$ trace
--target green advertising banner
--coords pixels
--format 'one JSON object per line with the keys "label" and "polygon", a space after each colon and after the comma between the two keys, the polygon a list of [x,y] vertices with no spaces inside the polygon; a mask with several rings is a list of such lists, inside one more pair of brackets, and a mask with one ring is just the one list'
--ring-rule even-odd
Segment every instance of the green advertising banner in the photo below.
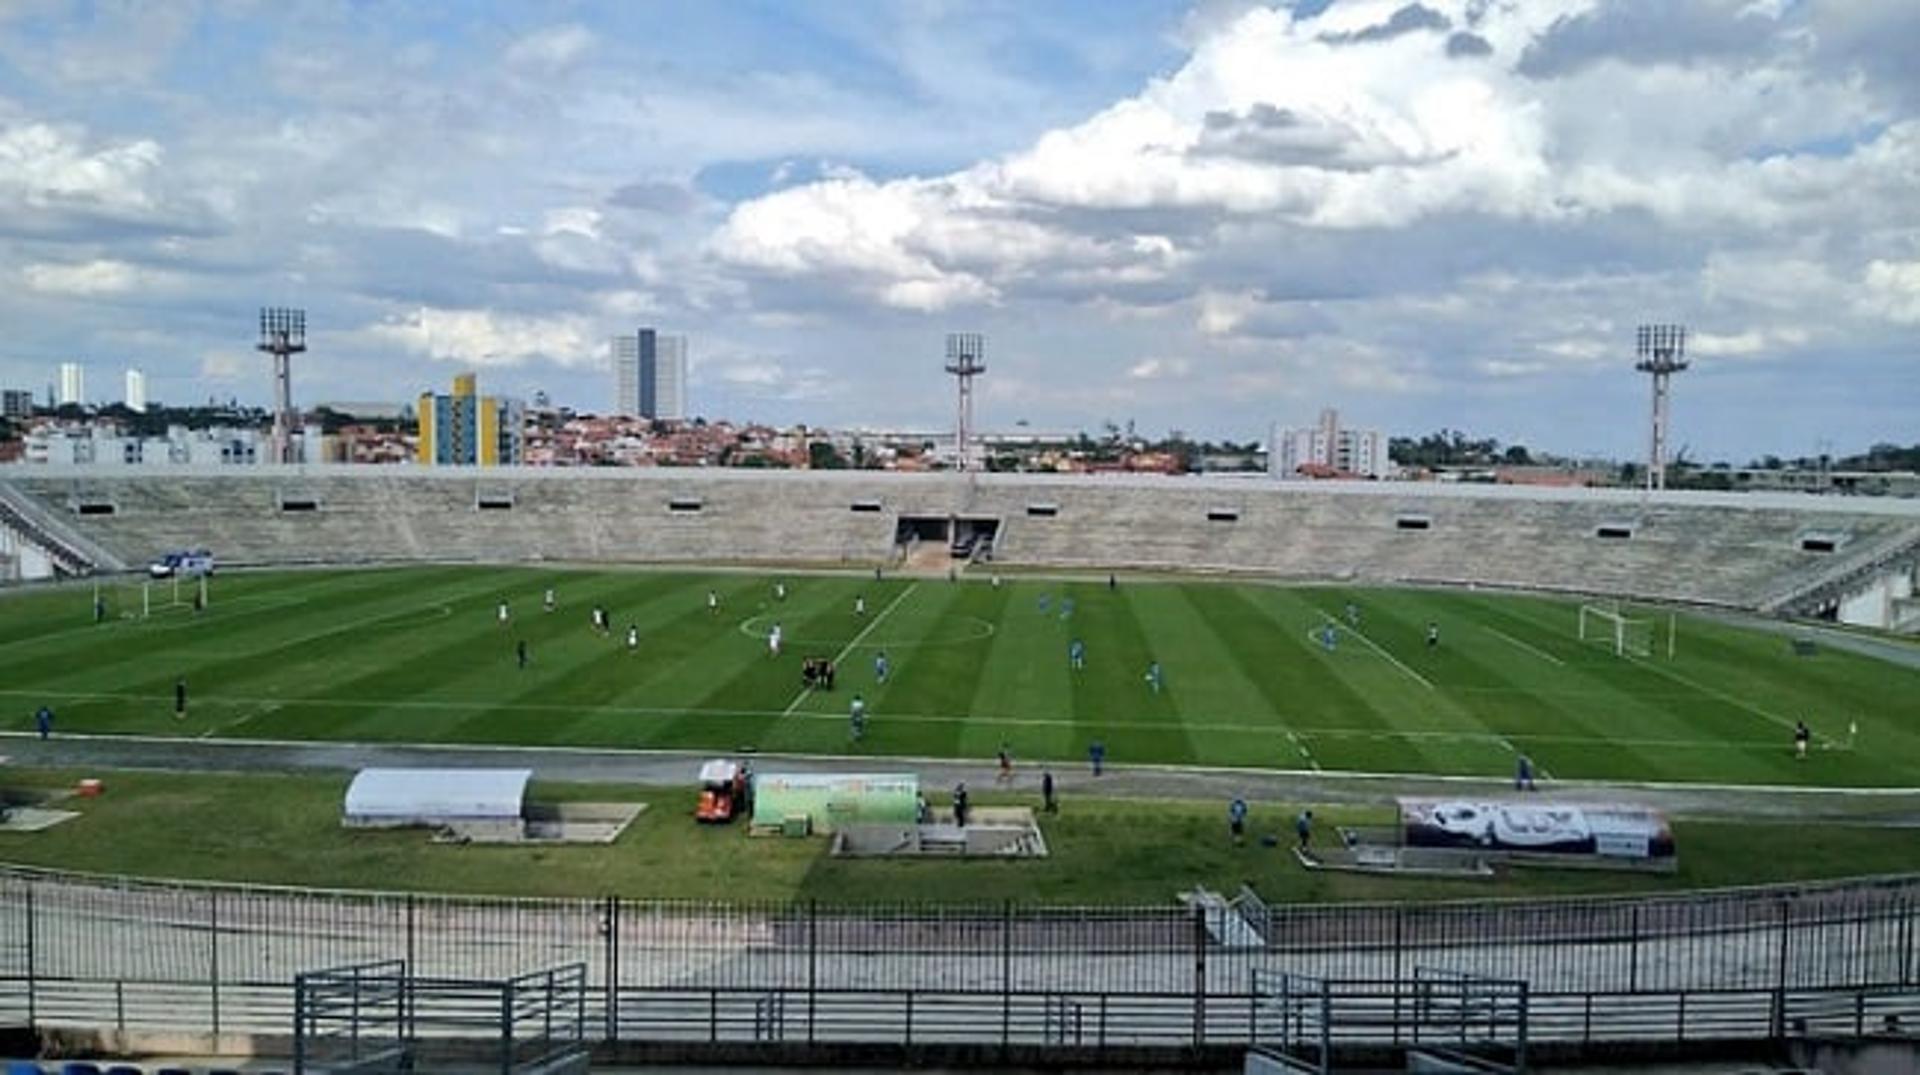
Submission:
{"label": "green advertising banner", "polygon": [[916,823],[918,815],[918,777],[914,774],[780,774],[764,773],[754,775],[752,827],[779,828],[789,816],[808,815],[815,833],[832,833],[837,826],[854,823]]}

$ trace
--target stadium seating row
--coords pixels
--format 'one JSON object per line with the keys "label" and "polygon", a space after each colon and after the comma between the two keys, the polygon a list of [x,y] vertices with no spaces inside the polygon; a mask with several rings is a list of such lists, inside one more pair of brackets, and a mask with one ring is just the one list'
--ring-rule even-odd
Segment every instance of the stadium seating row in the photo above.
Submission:
{"label": "stadium seating row", "polygon": [[434,561],[725,562],[880,563],[892,554],[902,520],[942,525],[951,518],[993,521],[995,560],[1026,565],[1262,573],[1287,577],[1484,585],[1615,594],[1755,608],[1833,574],[1837,565],[1912,546],[1920,530],[1920,502],[1796,496],[1730,495],[1356,483],[1282,483],[1259,480],[1069,478],[1015,475],[905,475],[863,472],[361,468],[195,468],[176,474],[47,467],[10,473],[3,482],[71,530],[76,540],[135,566],[165,549],[210,547],[226,563]]}
{"label": "stadium seating row", "polygon": [[[121,1063],[98,1063],[90,1061],[69,1061],[48,1065],[33,1061],[14,1060],[7,1063],[5,1075],[148,1075],[141,1066]],[[227,1068],[213,1068],[206,1071],[205,1075],[282,1075],[282,1072],[266,1070],[244,1072]],[[192,1070],[180,1067],[160,1067],[153,1070],[153,1075],[197,1075]]]}

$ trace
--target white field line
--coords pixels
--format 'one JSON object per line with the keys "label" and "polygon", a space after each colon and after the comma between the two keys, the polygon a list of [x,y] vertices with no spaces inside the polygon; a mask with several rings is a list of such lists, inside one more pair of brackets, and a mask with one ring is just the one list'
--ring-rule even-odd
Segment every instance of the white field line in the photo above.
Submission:
{"label": "white field line", "polygon": [[[916,580],[903,590],[839,651],[833,660],[835,668],[853,651],[866,636],[870,633],[916,589],[919,584]],[[782,717],[791,716],[812,692],[813,687],[803,687],[788,706],[780,713]]]}
{"label": "white field line", "polygon": [[[249,707],[226,727],[231,728],[272,714],[276,709],[321,708],[340,710],[404,710],[476,712],[493,711],[678,717],[691,715],[719,719],[756,719],[789,715],[802,719],[843,720],[842,715],[739,708],[657,707],[552,703],[498,703],[481,700],[380,700],[263,696],[230,696],[196,692],[193,701],[196,707]],[[1491,732],[1436,730],[1388,730],[1326,726],[1289,726],[1255,718],[1234,721],[1182,721],[1178,726],[1193,731],[1267,736],[1277,731],[1308,741],[1315,738],[1384,741],[1420,741],[1500,744],[1504,736]],[[1778,746],[1778,741],[1611,737],[1557,734],[1523,734],[1525,741],[1571,745],[1608,745],[1705,749],[1740,749]],[[886,713],[888,723],[975,724],[1017,727],[1076,727],[1079,723],[1070,719],[981,714],[897,713]],[[57,701],[171,702],[170,692],[151,694],[0,689],[0,696]],[[1109,728],[1165,730],[1170,726],[1161,721],[1115,719],[1100,722]],[[162,738],[125,733],[103,734],[98,738]],[[33,732],[0,732],[0,736],[32,737]],[[89,738],[84,732],[55,737],[74,739]]]}
{"label": "white field line", "polygon": [[1486,630],[1509,643],[1557,666],[1565,666],[1564,661],[1522,640],[1507,634],[1495,628],[1488,626]]}
{"label": "white field line", "polygon": [[[1529,758],[1535,773],[1538,779],[1552,779],[1552,774],[1541,764],[1537,760]],[[1522,753],[1506,736],[1499,736],[1498,740],[1502,746],[1518,758]],[[1621,742],[1616,739],[1608,742]]]}
{"label": "white field line", "polygon": [[[1796,726],[1795,721],[1749,704],[1725,692],[1697,681],[1664,667],[1653,661],[1628,654],[1627,659],[1660,675],[1769,721],[1791,732]],[[1838,745],[1838,741],[1822,733],[1814,732],[1813,736],[1829,748]]]}
{"label": "white field line", "polygon": [[1315,772],[1320,772],[1322,768],[1305,743],[1293,730],[1289,729],[1286,732],[1287,737],[1295,746],[1299,754]]}
{"label": "white field line", "polygon": [[[1395,666],[1430,690],[1435,689],[1434,684],[1394,656],[1356,628],[1345,626],[1341,629],[1359,639],[1385,658]],[[1336,622],[1332,616],[1317,607],[1314,610],[1331,622]]]}

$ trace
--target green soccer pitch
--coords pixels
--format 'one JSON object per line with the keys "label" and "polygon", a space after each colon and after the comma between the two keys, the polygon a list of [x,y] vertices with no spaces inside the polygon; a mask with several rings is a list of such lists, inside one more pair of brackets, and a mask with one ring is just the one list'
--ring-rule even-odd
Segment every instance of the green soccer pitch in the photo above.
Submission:
{"label": "green soccer pitch", "polygon": [[[39,705],[55,710],[55,731],[302,740],[494,743],[989,759],[1004,743],[1018,760],[1085,761],[1090,742],[1104,742],[1108,762],[1509,777],[1523,752],[1545,778],[1770,785],[1912,786],[1920,755],[1920,671],[1829,648],[1797,657],[1784,635],[1682,614],[1670,658],[1665,610],[1628,610],[1658,624],[1650,656],[1616,656],[1612,646],[1578,639],[1578,601],[1472,592],[1133,580],[927,579],[810,574],[462,567],[230,574],[213,579],[205,611],[171,603],[171,584],[155,583],[147,616],[138,582],[105,586],[106,622],[93,623],[93,590],[77,585],[0,599],[0,727],[31,732]],[[837,690],[803,690],[801,662],[811,655],[838,660]],[[856,692],[867,701],[865,738],[850,742],[848,704]],[[1790,728],[1803,718],[1814,732],[1808,758],[1795,759]],[[174,718],[174,683],[188,683],[188,713]],[[608,609],[611,632],[590,628],[592,606]],[[892,669],[885,685],[876,682],[875,656],[884,650]],[[1070,668],[1069,643],[1084,641],[1085,668]],[[781,624],[783,652],[770,655],[766,634]],[[1165,677],[1157,693],[1146,677],[1156,660]],[[1327,623],[1338,624],[1331,650],[1319,638]],[[550,586],[559,609],[541,609]]]}

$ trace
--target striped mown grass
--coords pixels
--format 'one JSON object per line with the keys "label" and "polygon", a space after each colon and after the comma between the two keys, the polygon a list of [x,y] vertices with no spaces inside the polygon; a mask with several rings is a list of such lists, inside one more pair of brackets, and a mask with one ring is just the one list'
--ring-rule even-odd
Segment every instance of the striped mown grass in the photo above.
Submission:
{"label": "striped mown grass", "polygon": [[[1506,776],[1522,751],[1551,778],[1907,787],[1920,759],[1920,671],[1829,648],[1798,658],[1782,636],[1681,613],[1674,658],[1665,656],[1665,610],[1637,610],[1663,628],[1654,657],[1625,659],[1576,637],[1577,601],[1476,592],[1275,586],[1243,582],[985,580],[786,574],[787,599],[774,599],[774,574],[473,567],[228,574],[215,579],[206,611],[168,605],[140,619],[138,584],[107,587],[108,622],[92,624],[92,591],[74,586],[0,599],[0,727],[29,731],[38,705],[52,706],[60,732],[383,741],[545,744],[989,758],[1004,742],[1020,760],[1084,761],[1089,743],[1103,741],[1111,762]],[[802,690],[800,661],[815,655],[839,659],[837,691]],[[870,714],[864,739],[849,743],[846,704],[859,691]],[[1805,762],[1792,757],[1790,727],[1800,718],[1813,728],[1815,748]],[[588,626],[593,604],[607,608],[614,629],[604,637]],[[188,681],[189,714],[173,719],[175,679]],[[764,635],[779,622],[786,644],[771,657]],[[1087,667],[1069,668],[1068,645],[1083,641]],[[873,658],[884,650],[892,671],[877,683]],[[1151,661],[1164,670],[1163,691],[1145,681]],[[1332,650],[1317,638],[1326,623],[1338,624]],[[552,586],[560,609],[542,612],[542,592]],[[525,641],[531,664],[518,668],[514,648]],[[629,624],[641,635],[637,650],[624,644]]]}

